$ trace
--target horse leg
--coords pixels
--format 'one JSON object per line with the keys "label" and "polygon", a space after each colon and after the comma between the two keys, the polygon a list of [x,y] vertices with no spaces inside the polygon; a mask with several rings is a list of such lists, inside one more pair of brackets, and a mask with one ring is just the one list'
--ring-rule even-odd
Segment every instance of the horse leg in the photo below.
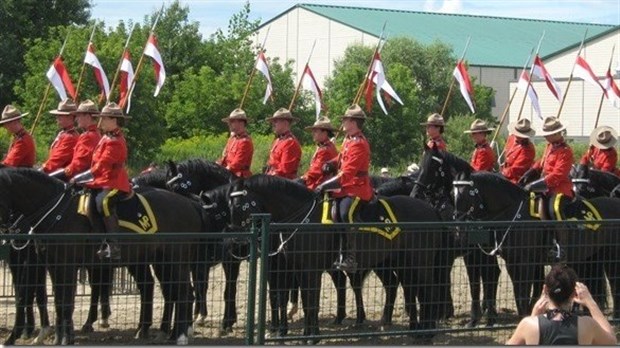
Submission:
{"label": "horse leg", "polygon": [[481,278],[483,286],[483,292],[484,298],[482,304],[482,308],[483,312],[486,312],[487,320],[487,327],[494,326],[497,320],[498,314],[497,316],[496,304],[498,284],[501,271],[497,262],[497,258],[494,256],[489,256],[485,255],[480,252],[475,252],[481,255]]}
{"label": "horse leg", "polygon": [[111,315],[110,299],[113,281],[114,281],[114,266],[106,264],[100,267],[101,274],[100,291],[101,317],[100,324],[101,328],[108,328],[109,326],[108,320]]}
{"label": "horse leg", "polygon": [[381,326],[392,325],[392,321],[394,306],[396,299],[399,282],[399,279],[391,269],[387,269],[383,266],[374,270],[381,282],[385,290],[385,303],[383,313],[381,319]]}
{"label": "horse leg", "polygon": [[268,278],[269,292],[269,296],[271,315],[271,320],[269,330],[272,335],[276,335],[280,320],[279,319],[278,294],[277,283],[274,272],[269,272]]}
{"label": "horse leg", "polygon": [[362,291],[363,286],[363,282],[366,276],[370,272],[367,270],[362,271],[358,271],[353,273],[347,273],[354,293],[357,313],[356,318],[356,325],[360,325],[365,321],[366,317],[364,306]]}
{"label": "horse leg", "polygon": [[203,326],[207,316],[207,311],[206,300],[208,288],[209,269],[210,265],[205,262],[193,262],[190,266],[191,270],[192,282],[194,284],[195,294],[195,305],[193,313],[194,318],[198,326]]}
{"label": "horse leg", "polygon": [[[9,264],[12,275],[12,278],[14,286],[15,300],[15,307],[16,311],[14,324],[11,333],[7,339],[5,340],[4,345],[14,345],[16,340],[20,337],[24,329],[25,323],[25,308],[24,287],[20,278],[21,273],[20,270],[21,265],[17,265],[12,262]],[[15,251],[11,251],[11,253],[15,253]]]}
{"label": "horse leg", "polygon": [[517,308],[518,316],[523,317],[529,315],[530,287],[531,282],[527,278],[527,274],[531,269],[531,265],[523,264],[523,260],[513,260],[509,257],[506,261],[506,267],[510,276],[513,286],[513,290]]}
{"label": "horse leg", "polygon": [[192,305],[194,301],[193,293],[190,278],[190,272],[188,264],[178,264],[171,267],[171,271],[172,278],[168,281],[172,282],[171,293],[175,306],[175,320],[172,332],[173,338],[177,345],[187,345],[189,338],[189,329],[192,325]]}
{"label": "horse leg", "polygon": [[480,281],[481,277],[480,266],[481,268],[480,260],[480,253],[476,251],[465,254],[463,260],[466,266],[470,287],[470,293],[472,300],[470,313],[471,317],[465,327],[475,327],[480,321],[482,316],[482,312],[480,300],[480,294],[481,288]]}
{"label": "horse leg", "polygon": [[140,307],[139,324],[135,334],[135,338],[145,339],[148,338],[148,331],[152,325],[153,303],[154,281],[149,265],[139,264],[127,265],[128,272],[131,274],[135,281],[140,293]]}
{"label": "horse leg", "polygon": [[[167,262],[163,261],[153,264],[153,270],[160,284],[162,295],[164,299],[164,307],[160,327],[160,332],[168,336],[169,340],[174,338],[173,333],[171,329],[172,325],[173,314],[176,315],[179,309],[175,305],[175,295],[173,291],[174,284],[168,280],[172,277],[171,266],[167,265]],[[177,293],[176,296],[180,296]]]}
{"label": "horse leg", "polygon": [[[346,317],[346,274],[341,271],[331,269],[327,271],[331,278],[336,289],[337,297],[337,310],[336,317],[333,324],[340,325]],[[359,317],[359,310],[358,315]]]}
{"label": "horse leg", "polygon": [[88,266],[86,268],[89,277],[91,289],[90,302],[88,314],[86,322],[82,325],[81,331],[84,333],[89,333],[94,332],[93,323],[97,321],[98,311],[98,304],[100,296],[101,290],[101,284],[100,276],[99,272],[95,268],[98,266]]}
{"label": "horse leg", "polygon": [[303,343],[306,344],[316,344],[320,341],[318,337],[320,333],[319,322],[319,315],[320,293],[322,276],[322,272],[318,271],[299,272],[299,282],[301,286],[301,293],[304,312],[304,328],[303,335],[308,337],[313,336],[317,337]]}
{"label": "horse leg", "polygon": [[39,312],[41,327],[39,334],[32,343],[35,344],[43,344],[44,339],[48,337],[52,331],[50,324],[49,316],[47,307],[48,301],[47,295],[46,272],[47,267],[40,265],[37,269],[36,282],[35,295]]}
{"label": "horse leg", "polygon": [[63,345],[74,344],[74,337],[72,316],[73,314],[76,289],[77,275],[77,269],[75,265],[61,265],[57,266],[53,266],[49,269],[54,291],[54,299],[56,311],[56,335],[54,345]]}
{"label": "horse leg", "polygon": [[290,301],[291,307],[287,314],[287,318],[288,320],[292,320],[294,315],[298,312],[299,307],[298,307],[300,287],[300,283],[298,279],[294,276],[291,280]]}
{"label": "horse leg", "polygon": [[232,259],[230,260],[225,260],[222,265],[225,275],[226,283],[224,293],[225,304],[224,317],[222,325],[223,332],[228,333],[232,332],[232,327],[237,321],[236,303],[237,281],[240,269],[240,261]]}

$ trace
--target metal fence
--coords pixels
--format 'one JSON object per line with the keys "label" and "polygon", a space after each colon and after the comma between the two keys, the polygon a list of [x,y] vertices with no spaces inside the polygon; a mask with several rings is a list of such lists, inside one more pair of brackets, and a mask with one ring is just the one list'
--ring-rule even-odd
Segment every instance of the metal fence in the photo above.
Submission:
{"label": "metal fence", "polygon": [[[554,262],[565,262],[575,269],[605,309],[607,317],[617,317],[614,298],[620,277],[616,270],[620,261],[616,249],[620,249],[620,221],[586,222],[571,221],[547,222],[404,223],[395,225],[371,224],[270,224],[268,215],[256,215],[250,232],[160,235],[148,236],[150,242],[161,238],[171,245],[191,242],[194,249],[211,250],[217,242],[219,255],[207,255],[205,262],[216,263],[223,249],[235,260],[242,258],[236,292],[237,322],[229,332],[221,330],[224,315],[226,278],[221,262],[212,268],[208,278],[207,315],[203,324],[195,320],[192,344],[266,344],[290,341],[317,342],[332,344],[399,344],[426,343],[450,345],[504,344],[520,319],[518,305],[536,300],[545,274]],[[151,344],[154,336],[135,340],[134,335],[139,319],[140,298],[135,281],[123,267],[117,267],[112,284],[111,315],[108,328],[95,323],[93,333],[76,331],[76,344]],[[16,311],[12,280],[6,262],[0,277],[0,339],[5,340],[13,326]],[[286,309],[290,314],[284,336],[281,327],[273,327],[269,287],[301,287],[297,313],[291,313],[297,289],[286,293],[290,297]],[[77,289],[73,319],[78,330],[87,319],[91,290],[91,277],[87,274]],[[346,277],[330,266],[354,239],[357,244],[356,257],[361,272]],[[26,238],[41,246],[51,243],[75,243],[76,248],[84,244],[87,237],[74,235],[57,237],[32,235],[14,237],[14,245],[22,245]],[[160,285],[156,286],[153,301],[153,330],[160,327],[164,304]],[[119,236],[125,254],[128,245],[146,243],[143,236]],[[53,305],[54,293],[48,276],[49,314],[53,324],[56,311]],[[304,319],[304,302],[308,311],[318,310],[318,326]],[[386,297],[396,294],[390,320],[385,311]],[[360,291],[363,307],[358,308],[352,284],[361,285]],[[417,312],[418,326],[410,326],[411,310]],[[318,291],[318,304],[312,305],[314,291]],[[96,246],[99,240],[90,236],[88,240]],[[310,276],[320,272],[319,282]],[[286,261],[284,265],[278,263],[278,256]],[[10,242],[1,250],[8,252]],[[17,344],[31,342],[18,339]],[[494,302],[490,292],[496,291]],[[280,279],[278,284],[268,280]],[[436,319],[436,325],[427,325]]]}

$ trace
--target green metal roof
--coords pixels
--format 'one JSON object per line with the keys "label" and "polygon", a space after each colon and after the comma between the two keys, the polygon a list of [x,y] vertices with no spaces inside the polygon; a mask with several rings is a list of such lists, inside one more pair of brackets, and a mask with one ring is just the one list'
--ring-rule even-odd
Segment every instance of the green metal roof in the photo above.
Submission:
{"label": "green metal roof", "polygon": [[587,28],[588,41],[612,31],[620,26],[597,24],[497,17],[382,9],[311,4],[299,4],[281,14],[299,7],[379,38],[383,25],[387,20],[386,31],[389,37],[402,36],[411,37],[424,44],[429,44],[436,40],[444,42],[452,46],[456,55],[460,55],[469,35],[471,39],[466,58],[469,64],[481,66],[522,67],[524,60],[532,49],[536,47],[544,30],[545,34],[539,54],[543,58],[576,45],[579,45]]}

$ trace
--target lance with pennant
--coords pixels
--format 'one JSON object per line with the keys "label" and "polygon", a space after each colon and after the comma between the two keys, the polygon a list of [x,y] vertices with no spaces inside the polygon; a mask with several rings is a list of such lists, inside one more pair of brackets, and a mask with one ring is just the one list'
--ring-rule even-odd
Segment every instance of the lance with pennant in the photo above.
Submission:
{"label": "lance with pennant", "polygon": [[293,96],[289,105],[288,110],[292,112],[295,101],[299,93],[302,84],[303,78],[304,73],[305,75],[306,68],[307,68],[312,55],[316,44],[316,39],[315,39],[304,67],[304,71],[301,76]]}
{"label": "lance with pennant", "polygon": [[[75,103],[79,103],[79,94],[83,77],[85,71],[86,61],[84,61],[81,68],[76,88],[76,98]],[[93,41],[93,40],[97,25],[97,21],[95,20],[91,34],[89,40],[87,44],[87,49],[88,51],[88,47]]]}
{"label": "lance with pennant", "polygon": [[131,28],[127,39],[123,49],[119,63],[116,70],[112,81],[112,85],[110,89],[110,92],[107,98],[106,102],[109,102],[113,93],[120,71],[124,57],[125,53],[126,52],[135,27],[135,23],[133,23]]}
{"label": "lance with pennant", "polygon": [[358,104],[360,99],[363,94],[363,92],[366,88],[368,81],[369,77],[371,76],[374,64],[375,57],[378,52],[380,52],[381,47],[384,40],[384,34],[387,22],[385,21],[380,34],[379,40],[371,57],[371,60],[369,66],[362,82],[359,87],[353,102],[353,104]]}
{"label": "lance with pennant", "polygon": [[[143,48],[142,53],[137,65],[132,84],[128,90],[129,96],[132,93],[138,79],[139,74],[142,68],[145,54]],[[162,6],[153,24],[149,33],[145,47],[148,45],[148,41],[150,38],[150,36],[154,34],[155,29],[162,14],[164,9],[164,5],[162,2]],[[121,102],[120,108],[124,109],[125,107],[126,99]]]}
{"label": "lance with pennant", "polygon": [[[239,105],[239,109],[242,109],[246,98],[249,92],[249,89],[253,80],[254,76],[256,72],[256,66],[261,52],[264,52],[264,48],[266,44],[266,41],[268,37],[270,29],[270,26],[269,26],[266,33],[261,46],[259,48],[259,53],[255,61],[251,72],[247,83],[244,90],[241,101]],[[273,102],[273,98],[272,96],[272,100]]]}
{"label": "lance with pennant", "polygon": [[[532,85],[531,78],[534,67],[532,64],[529,74],[531,75],[529,77],[527,86],[523,96],[518,115],[517,120],[520,120],[524,107],[525,102],[530,88],[532,88]],[[537,47],[535,54],[535,56],[538,56],[541,45],[542,42],[545,35],[545,31],[544,30],[542,34]]]}
{"label": "lance with pennant", "polygon": [[[570,87],[573,77],[574,70],[577,59],[575,59],[567,85],[566,90],[564,93],[559,109],[557,115],[557,119],[559,119],[560,118],[564,103]],[[587,36],[588,29],[586,28],[583,39],[582,39],[577,55],[577,57],[579,57],[584,46],[584,43]]]}
{"label": "lance with pennant", "polygon": [[[455,78],[453,77],[450,85],[446,99],[442,108],[441,115],[444,116],[444,114],[447,108],[455,83]],[[471,36],[468,36],[465,47],[462,54],[460,59],[457,62],[457,64],[464,59],[469,45],[470,44]]]}
{"label": "lance with pennant", "polygon": [[[43,98],[32,126],[30,132],[31,135],[33,135],[41,115],[43,109],[46,104],[50,90],[51,86],[51,82],[48,82],[47,86],[45,90]],[[64,51],[70,32],[67,32],[67,35],[61,47],[59,52],[58,57],[61,57]]]}
{"label": "lance with pennant", "polygon": [[[597,115],[595,123],[594,128],[597,128],[601,112],[603,102],[605,95],[605,93],[602,93],[598,108]],[[612,48],[612,51],[608,67],[607,71],[609,71],[611,67],[613,61],[615,48],[615,43]]]}

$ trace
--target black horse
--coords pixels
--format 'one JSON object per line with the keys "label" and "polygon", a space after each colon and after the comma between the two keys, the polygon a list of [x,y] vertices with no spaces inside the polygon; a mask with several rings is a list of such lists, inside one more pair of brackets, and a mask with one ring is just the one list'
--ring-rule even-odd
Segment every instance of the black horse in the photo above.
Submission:
{"label": "black horse", "polygon": [[[496,256],[502,256],[506,262],[507,269],[511,277],[519,315],[524,316],[530,313],[532,293],[536,296],[542,288],[544,243],[544,234],[539,231],[533,232],[531,238],[525,238],[523,233],[515,233],[516,227],[506,229],[478,229],[472,233],[482,234],[482,239],[488,239],[488,243],[480,243],[479,250],[465,247],[464,260],[470,280],[470,291],[472,298],[472,317],[468,325],[475,325],[480,318],[482,311],[486,309],[489,318],[487,324],[493,324],[497,316],[496,307],[497,286],[499,279],[499,268],[497,264]],[[510,188],[496,198],[501,202],[485,205],[486,215],[474,216],[470,214],[461,214],[462,210],[455,203],[453,194],[454,182],[458,175],[472,175],[472,169],[469,163],[449,153],[426,147],[420,163],[420,170],[416,190],[421,190],[437,199],[447,211],[453,211],[453,218],[460,220],[468,220],[511,221],[532,219],[528,214],[520,214],[521,211],[526,211],[524,204],[528,197],[527,193],[515,185],[506,185]],[[464,246],[470,244],[468,229],[460,229],[458,233],[459,245]],[[477,173],[472,176],[489,176],[504,184],[511,184],[498,175],[487,173]],[[481,279],[485,297],[482,310],[480,306],[480,285],[477,279]],[[524,199],[515,203],[508,199],[502,201],[503,197],[511,195]],[[489,245],[495,246],[483,253],[483,248]]]}
{"label": "black horse", "polygon": [[[230,171],[216,163],[199,159],[193,159],[176,164],[168,160],[167,181],[167,187],[173,191],[188,196],[194,196],[231,182],[237,179]],[[200,286],[200,279],[207,279],[210,267],[222,261],[226,277],[225,302],[225,312],[223,326],[224,331],[229,331],[236,320],[235,304],[236,284],[239,267],[238,259],[234,258],[230,250],[226,250],[222,253],[208,253],[212,255],[222,255],[222,258],[212,258],[205,268],[200,269],[205,275],[193,280],[199,285],[196,290],[196,296],[197,306],[194,313],[200,312],[202,316],[206,316],[206,299],[206,286]],[[382,319],[382,324],[390,325],[392,321],[393,304],[396,298],[398,281],[396,275],[382,269],[377,269],[375,272],[383,284],[386,291],[386,305]],[[341,324],[346,317],[346,277],[343,272],[331,269],[328,273],[333,281],[337,292],[337,312],[334,324]],[[365,277],[369,274],[368,270],[348,274],[355,297],[357,311],[356,324],[362,324],[366,318],[363,301],[362,288]],[[296,279],[292,279],[290,299],[286,294],[288,300],[278,299],[285,304],[289,299],[293,306],[287,316],[292,317],[297,310],[298,296],[298,284]],[[211,206],[210,216],[217,217],[226,217],[227,209],[223,204]],[[137,181],[149,185],[161,178],[161,173],[148,174]],[[223,245],[214,245],[212,240],[208,247],[220,250],[234,247],[225,241]],[[391,182],[397,179],[378,177],[372,177],[377,182]],[[221,224],[223,220],[213,221],[215,229],[225,228]],[[203,295],[199,289],[204,289]],[[407,182],[403,178],[402,182]]]}
{"label": "black horse", "polygon": [[[77,212],[78,196],[63,183],[42,173],[28,169],[7,169],[0,172],[0,223],[6,222],[10,212],[22,213],[33,228],[34,234],[91,233],[97,231],[91,224],[90,220]],[[192,321],[190,307],[193,300],[189,278],[189,257],[192,240],[179,241],[174,238],[154,239],[145,237],[145,243],[121,244],[122,259],[136,280],[141,292],[142,305],[141,309],[139,333],[145,337],[152,322],[152,308],[145,307],[145,300],[152,297],[153,288],[144,289],[145,282],[140,280],[149,276],[148,263],[152,263],[153,268],[162,285],[162,291],[175,302],[175,326],[173,330],[173,336],[177,343],[186,343],[188,331]],[[40,243],[44,247],[55,296],[56,316],[56,344],[72,344],[74,340],[72,315],[74,307],[77,265],[99,263],[94,255],[100,241],[96,240],[87,241],[45,240]],[[204,212],[199,205],[181,196],[162,190],[153,189],[142,193],[157,218],[159,232],[200,232],[206,230]]]}
{"label": "black horse", "polygon": [[[404,230],[391,241],[374,233],[359,233],[354,240],[357,245],[359,265],[361,269],[374,269],[380,264],[393,269],[404,289],[405,307],[410,316],[410,330],[429,329],[435,328],[438,312],[433,307],[440,299],[435,296],[435,277],[433,264],[436,250],[442,250],[438,231]],[[304,234],[293,231],[272,235],[270,239],[270,250],[262,253],[270,252],[273,258],[269,260],[270,274],[295,271],[301,283],[304,312],[304,336],[315,336],[319,334],[318,315],[322,272],[331,269],[333,261],[338,257],[340,236],[338,232],[322,230]],[[237,229],[246,227],[252,213],[271,212],[273,222],[320,222],[322,211],[318,208],[321,204],[321,198],[304,186],[285,179],[262,175],[256,175],[246,180],[241,179],[234,183],[215,192],[206,194],[216,196],[225,193],[224,202],[228,201],[231,212],[232,225]],[[399,222],[440,221],[430,204],[404,196],[386,198]],[[281,291],[278,284],[270,283],[270,291]],[[416,296],[420,304],[420,319],[415,304]],[[274,262],[273,257],[279,257],[281,262]],[[442,286],[448,283],[447,279]]]}
{"label": "black horse", "polygon": [[[586,283],[598,283],[595,275],[584,273],[581,265],[594,262],[600,262],[608,276],[614,296],[614,304],[620,297],[616,292],[620,284],[617,264],[620,260],[620,252],[613,245],[619,241],[617,226],[609,225],[602,225],[595,231],[591,231],[593,225],[589,224],[580,225],[579,229],[564,227],[531,230],[517,224],[510,224],[499,236],[503,257],[512,280],[520,316],[528,313],[523,311],[531,290],[538,290],[542,287],[538,283],[531,289],[528,284],[534,284],[537,279],[532,279],[527,274],[537,274],[538,280],[542,279],[542,266],[547,260],[547,253],[554,239],[563,250],[567,263],[581,272],[580,277]],[[498,175],[487,173],[471,173],[464,171],[458,175],[453,183],[454,189],[455,209],[460,216],[475,220],[500,221],[518,221],[531,219],[529,193]],[[620,201],[613,198],[601,197],[590,200],[589,204],[597,210],[602,219],[616,219],[620,214]],[[578,198],[576,203],[568,203],[559,207],[560,211],[569,211],[576,204],[581,203]],[[451,155],[442,157],[447,164],[461,160]],[[530,300],[530,305],[538,294],[534,293]],[[615,305],[614,316],[618,315],[618,309]],[[527,272],[533,268],[535,272]]]}
{"label": "black horse", "polygon": [[572,179],[574,192],[581,197],[587,199],[597,197],[610,197],[616,186],[620,185],[620,177],[610,172],[593,169],[586,166],[579,166]]}

